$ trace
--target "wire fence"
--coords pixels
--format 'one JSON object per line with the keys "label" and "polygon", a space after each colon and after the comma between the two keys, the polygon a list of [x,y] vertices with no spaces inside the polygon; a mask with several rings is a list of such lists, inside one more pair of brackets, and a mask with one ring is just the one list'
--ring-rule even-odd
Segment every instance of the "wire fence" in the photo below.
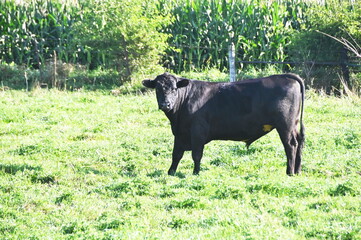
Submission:
{"label": "wire fence", "polygon": [[[237,49],[235,49],[235,53],[233,54],[235,57],[235,65],[239,67],[242,64],[252,64],[257,65],[261,64],[284,65],[295,66],[302,65],[323,66],[344,67],[351,68],[355,72],[361,72],[361,59],[356,56],[352,53],[347,51],[346,49],[334,51],[323,51],[321,50],[317,51],[317,54],[324,55],[329,54],[327,55],[339,56],[329,60],[318,60],[312,59],[305,57],[301,60],[292,60],[292,57],[286,57],[287,60],[283,61],[267,60],[257,60],[259,59],[244,60],[243,56],[237,53]],[[208,55],[206,51],[212,51],[216,50],[221,51],[229,51],[229,48],[219,48],[198,46],[184,45],[173,45],[174,48],[183,50],[188,49],[194,49],[198,48],[204,51],[204,55]],[[193,55],[191,59],[186,55],[187,63],[191,64],[197,61],[203,57]],[[226,61],[229,61],[229,56],[228,54]],[[317,55],[315,53],[311,55]]]}
{"label": "wire fence", "polygon": [[317,65],[336,66],[340,66],[345,65],[349,67],[360,68],[361,68],[361,64],[349,62],[343,63],[345,62],[335,62],[331,61],[327,62],[321,62],[308,60],[306,61],[256,61],[258,60],[250,61],[245,61],[240,60],[236,61],[239,63],[256,64],[277,64],[296,65]]}

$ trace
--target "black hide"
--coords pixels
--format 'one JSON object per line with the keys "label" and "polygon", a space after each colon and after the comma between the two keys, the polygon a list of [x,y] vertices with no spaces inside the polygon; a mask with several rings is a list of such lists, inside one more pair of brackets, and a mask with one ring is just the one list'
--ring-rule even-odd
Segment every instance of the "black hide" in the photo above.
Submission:
{"label": "black hide", "polygon": [[172,132],[175,137],[172,159],[172,164],[168,172],[171,176],[175,174],[178,164],[185,151],[192,151],[192,156],[194,163],[194,174],[198,174],[200,170],[200,163],[203,153],[204,145],[213,140],[232,140],[245,142],[247,146],[272,130],[276,129],[284,146],[287,158],[287,174],[292,175],[301,171],[301,154],[304,143],[304,127],[302,122],[304,95],[305,90],[303,81],[299,76],[292,74],[275,75],[263,78],[247,80],[230,83],[219,83],[198,81],[182,78],[166,73],[158,76],[153,80],[143,80],[143,86],[156,89],[159,108],[164,111],[171,123]]}

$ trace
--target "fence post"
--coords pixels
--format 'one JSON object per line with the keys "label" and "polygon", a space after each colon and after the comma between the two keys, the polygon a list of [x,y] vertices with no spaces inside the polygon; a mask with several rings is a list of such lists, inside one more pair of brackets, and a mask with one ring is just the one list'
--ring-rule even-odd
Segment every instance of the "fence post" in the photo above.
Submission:
{"label": "fence post", "polygon": [[26,86],[26,92],[30,91],[29,90],[29,82],[28,81],[27,68],[24,73],[25,82]]}
{"label": "fence post", "polygon": [[235,58],[235,46],[233,42],[231,42],[229,46],[229,66],[230,78],[230,82],[232,82],[236,81],[236,75]]}
{"label": "fence post", "polygon": [[347,87],[351,88],[352,87],[350,83],[350,72],[348,66],[347,67],[348,59],[347,48],[343,47],[341,51],[341,58],[340,63],[343,76],[344,79],[347,85]]}
{"label": "fence post", "polygon": [[52,88],[56,88],[58,84],[57,83],[57,55],[55,50],[52,52],[54,53],[53,60],[54,69],[53,70]]}

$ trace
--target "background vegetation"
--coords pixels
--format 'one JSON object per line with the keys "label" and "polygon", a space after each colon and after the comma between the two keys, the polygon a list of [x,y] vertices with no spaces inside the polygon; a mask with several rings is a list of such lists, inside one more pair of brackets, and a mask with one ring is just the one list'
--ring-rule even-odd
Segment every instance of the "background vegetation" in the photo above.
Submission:
{"label": "background vegetation", "polygon": [[27,93],[20,91],[10,91],[0,92],[0,159],[0,239],[212,239],[361,239],[361,161],[361,103],[359,99],[329,97],[308,91],[304,119],[308,131],[303,161],[303,174],[289,178],[286,174],[286,159],[282,144],[275,130],[257,141],[247,150],[243,143],[227,141],[215,141],[206,146],[200,176],[192,176],[193,164],[190,153],[186,154],[180,165],[178,174],[174,177],[167,176],[166,171],[170,165],[173,140],[168,120],[162,112],[158,111],[154,92],[137,95],[112,96],[108,92],[74,92],[38,90]]}
{"label": "background vegetation", "polygon": [[163,4],[163,8],[168,9],[171,15],[174,16],[174,21],[164,30],[172,36],[169,40],[170,45],[175,47],[175,50],[168,55],[171,68],[178,72],[185,70],[202,69],[210,66],[215,67],[221,70],[228,69],[228,56],[230,43],[233,42],[237,51],[237,56],[238,60],[249,61],[255,60],[264,61],[283,61],[287,58],[286,51],[286,47],[290,40],[290,33],[294,30],[300,30],[304,27],[306,19],[305,12],[308,8],[307,4],[297,0],[283,1],[250,1],[238,0],[230,1],[187,0],[183,1],[168,1]]}
{"label": "background vegetation", "polygon": [[44,83],[49,87],[65,88],[121,86],[125,82],[138,83],[145,75],[153,76],[163,71],[162,67],[177,73],[192,71],[203,71],[214,67],[222,72],[228,72],[228,49],[231,42],[235,44],[238,62],[237,67],[241,78],[243,71],[253,71],[252,68],[263,70],[275,62],[284,62],[273,67],[279,72],[292,71],[301,74],[309,87],[322,88],[328,90],[341,89],[340,79],[345,79],[348,85],[358,92],[360,85],[360,61],[345,51],[340,43],[317,32],[318,30],[337,37],[353,38],[356,42],[360,43],[361,2],[349,0],[306,1],[296,0],[267,1],[263,0],[182,0],[172,1],[156,0],[148,1],[110,0],[104,1],[90,0],[66,1],[32,0],[27,1],[1,0],[0,5],[0,67],[4,74],[0,78],[3,84],[12,88],[26,88]]}
{"label": "background vegetation", "polygon": [[[213,81],[228,81],[228,46],[231,41],[236,45],[238,64],[238,77],[242,79],[289,71],[300,73],[304,77],[309,88],[341,91],[340,81],[348,74],[343,68],[348,65],[350,80],[344,84],[357,92],[360,88],[359,60],[342,51],[342,45],[314,30],[360,42],[360,2],[341,0],[306,1],[288,0],[269,1],[263,0],[176,0],[172,1],[88,0],[34,0],[28,1],[0,0],[0,160],[0,239],[269,239],[361,239],[361,161],[361,103],[359,97],[333,97],[308,90],[305,108],[305,122],[307,133],[302,176],[289,177],[285,175],[286,163],[284,149],[275,131],[257,141],[247,150],[242,143],[221,141],[211,142],[206,148],[200,176],[191,175],[193,164],[189,152],[183,159],[176,177],[167,176],[173,141],[169,124],[163,113],[157,111],[155,93],[140,88],[140,80],[147,76],[152,77],[166,70],[191,78]],[[69,89],[75,92],[60,91],[56,89]],[[34,91],[17,91],[11,89],[25,89]],[[288,62],[277,65],[273,62]]]}

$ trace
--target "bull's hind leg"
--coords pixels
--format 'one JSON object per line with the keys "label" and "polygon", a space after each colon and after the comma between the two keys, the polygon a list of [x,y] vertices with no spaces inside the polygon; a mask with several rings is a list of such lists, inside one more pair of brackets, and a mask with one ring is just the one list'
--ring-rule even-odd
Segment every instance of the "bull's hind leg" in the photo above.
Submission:
{"label": "bull's hind leg", "polygon": [[298,140],[298,145],[296,154],[295,165],[294,173],[297,174],[299,174],[301,171],[301,160],[302,146],[301,148],[300,144]]}
{"label": "bull's hind leg", "polygon": [[194,175],[198,175],[200,170],[200,165],[203,154],[204,145],[201,145],[196,148],[192,150],[192,156],[194,163],[194,168],[193,173]]}
{"label": "bull's hind leg", "polygon": [[209,131],[207,123],[199,122],[193,124],[191,130],[191,140],[192,156],[194,163],[194,168],[193,173],[194,175],[198,175],[200,171],[200,165],[203,154],[204,148],[205,143],[206,145],[206,137]]}
{"label": "bull's hind leg", "polygon": [[285,150],[287,158],[287,169],[286,173],[289,175],[292,175],[296,173],[296,154],[297,156],[298,145],[297,134],[295,130],[277,129]]}
{"label": "bull's hind leg", "polygon": [[297,138],[298,144],[296,156],[295,165],[295,173],[298,174],[301,172],[301,159],[302,151],[304,144],[305,140],[304,127],[302,124],[301,129],[301,131],[297,134]]}

